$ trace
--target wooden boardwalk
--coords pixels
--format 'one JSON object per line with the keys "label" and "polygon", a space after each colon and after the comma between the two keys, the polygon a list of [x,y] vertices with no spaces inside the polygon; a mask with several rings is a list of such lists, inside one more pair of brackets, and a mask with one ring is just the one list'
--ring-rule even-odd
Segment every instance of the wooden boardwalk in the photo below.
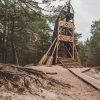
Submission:
{"label": "wooden boardwalk", "polygon": [[[85,70],[85,67],[84,69],[80,68],[68,68],[69,70],[70,71],[74,74],[80,78],[94,87],[99,90],[100,90],[100,81],[99,81],[94,78],[89,76],[84,73],[81,72]],[[86,68],[86,70],[87,70],[87,69]]]}

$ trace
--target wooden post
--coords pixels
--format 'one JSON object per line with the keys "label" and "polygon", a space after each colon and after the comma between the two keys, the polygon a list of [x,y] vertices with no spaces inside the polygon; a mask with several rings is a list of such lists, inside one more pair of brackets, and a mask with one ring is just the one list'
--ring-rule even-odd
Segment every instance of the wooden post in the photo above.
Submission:
{"label": "wooden post", "polygon": [[[75,60],[75,46],[74,48],[75,40],[75,34],[74,36],[75,27],[73,30],[73,60]],[[73,27],[74,25],[74,17],[73,19]]]}
{"label": "wooden post", "polygon": [[58,43],[57,41],[54,47],[53,51],[47,62],[47,66],[51,66],[53,61],[53,56]]}
{"label": "wooden post", "polygon": [[57,37],[57,41],[56,54],[56,58],[55,63],[57,63],[58,55],[58,51],[59,47],[58,49],[59,45],[59,42],[58,44],[59,40],[59,34],[61,30],[59,27],[59,24],[58,26],[58,32]]}
{"label": "wooden post", "polygon": [[[73,61],[75,58],[75,49],[74,44],[74,40],[73,41]],[[74,34],[73,37],[74,38]]]}
{"label": "wooden post", "polygon": [[59,49],[58,51],[60,42],[57,43],[56,52],[56,64],[57,62],[58,57],[58,53]]}
{"label": "wooden post", "polygon": [[54,44],[57,39],[56,37],[55,39],[46,53],[45,55],[44,53],[44,55],[40,61],[39,60],[39,65],[40,65],[44,64],[48,56],[48,54]]}

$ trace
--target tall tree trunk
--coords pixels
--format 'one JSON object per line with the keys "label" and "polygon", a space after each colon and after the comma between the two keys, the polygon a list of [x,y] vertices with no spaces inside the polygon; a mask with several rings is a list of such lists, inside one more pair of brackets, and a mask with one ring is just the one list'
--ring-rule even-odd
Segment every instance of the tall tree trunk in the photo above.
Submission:
{"label": "tall tree trunk", "polygon": [[16,56],[14,43],[13,37],[14,33],[14,25],[15,23],[13,18],[12,23],[11,36],[11,42],[12,54],[12,63],[15,64],[16,64]]}
{"label": "tall tree trunk", "polygon": [[8,33],[6,34],[7,36],[6,37],[5,50],[5,63],[7,63],[7,59],[8,51],[8,41],[9,43],[8,38],[9,29],[8,28]]}
{"label": "tall tree trunk", "polygon": [[6,32],[6,27],[7,27],[5,23],[4,30],[2,40],[2,63],[6,62],[5,61],[5,44]]}

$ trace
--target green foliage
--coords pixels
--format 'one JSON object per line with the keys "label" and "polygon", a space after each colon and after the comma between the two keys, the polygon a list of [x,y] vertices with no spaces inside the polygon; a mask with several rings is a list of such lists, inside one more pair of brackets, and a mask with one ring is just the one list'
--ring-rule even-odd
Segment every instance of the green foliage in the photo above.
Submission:
{"label": "green foliage", "polygon": [[98,21],[94,21],[92,25],[91,26],[91,33],[92,35],[89,41],[88,39],[84,44],[80,44],[80,54],[82,61],[85,66],[100,66],[100,20]]}
{"label": "green foliage", "polygon": [[[24,65],[30,63],[35,63],[35,65],[40,58],[47,49],[51,42],[51,38],[50,34],[49,34],[51,30],[47,23],[45,19],[43,19],[33,11],[29,9],[29,8],[22,4],[16,3],[14,1],[10,0],[3,0],[4,2],[3,4],[1,0],[0,3],[0,62],[3,63],[7,63],[20,64]],[[40,10],[39,13],[41,12]],[[37,4],[36,6],[38,6]]]}

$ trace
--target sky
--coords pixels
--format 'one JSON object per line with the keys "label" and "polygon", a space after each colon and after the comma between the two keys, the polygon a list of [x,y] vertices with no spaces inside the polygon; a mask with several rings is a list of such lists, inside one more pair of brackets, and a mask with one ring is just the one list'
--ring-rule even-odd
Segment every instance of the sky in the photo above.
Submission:
{"label": "sky", "polygon": [[[90,30],[91,28],[92,22],[96,20],[99,20],[100,16],[100,12],[99,14],[100,10],[100,0],[71,0],[71,2],[75,11],[75,25],[76,29],[75,31],[79,33],[82,33],[82,39],[81,37],[80,41],[86,41],[88,37],[89,39],[91,36]],[[64,5],[67,0],[63,0],[61,1],[57,0],[53,2],[52,1],[52,5],[57,5],[61,4],[59,5]],[[37,0],[39,1],[41,0]]]}
{"label": "sky", "polygon": [[90,33],[91,27],[93,21],[98,20],[100,19],[100,12],[99,14],[100,10],[100,0],[72,0],[72,4],[74,8],[75,12],[75,20],[76,30],[78,33],[82,33],[82,38],[79,40],[84,41],[86,41],[88,37],[89,39],[91,35]]}

